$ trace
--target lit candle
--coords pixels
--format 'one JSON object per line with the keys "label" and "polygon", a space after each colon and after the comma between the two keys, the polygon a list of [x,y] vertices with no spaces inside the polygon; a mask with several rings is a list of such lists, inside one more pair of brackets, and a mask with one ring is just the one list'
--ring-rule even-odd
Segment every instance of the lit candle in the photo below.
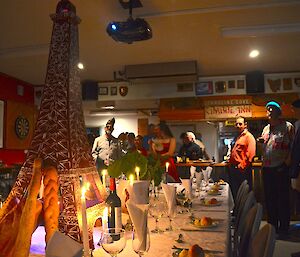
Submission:
{"label": "lit candle", "polygon": [[102,223],[102,227],[103,231],[108,228],[108,207],[105,207],[104,212],[103,210]]}
{"label": "lit candle", "polygon": [[168,169],[170,164],[171,163],[167,162],[165,164],[166,173],[165,174],[165,182],[167,185],[167,177]]}
{"label": "lit candle", "polygon": [[168,170],[170,163],[168,162],[165,163],[166,173],[168,173]]}
{"label": "lit candle", "polygon": [[86,186],[85,184],[82,188],[81,203],[82,221],[82,237],[83,241],[84,257],[89,257],[89,246],[88,229],[87,219],[86,206],[86,200],[85,196],[86,190]]}
{"label": "lit candle", "polygon": [[138,167],[135,168],[136,175],[138,182],[140,179],[140,175],[139,177],[140,173],[140,168]]}
{"label": "lit candle", "polygon": [[133,185],[134,181],[134,175],[132,174],[130,175],[129,176],[129,180],[131,187]]}
{"label": "lit candle", "polygon": [[102,182],[105,189],[106,187],[106,179],[107,171],[105,168],[102,172]]}

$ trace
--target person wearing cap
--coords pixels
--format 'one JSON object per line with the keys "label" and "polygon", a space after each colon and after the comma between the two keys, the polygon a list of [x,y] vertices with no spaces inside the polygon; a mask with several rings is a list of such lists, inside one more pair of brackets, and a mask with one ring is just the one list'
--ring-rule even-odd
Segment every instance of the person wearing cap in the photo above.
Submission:
{"label": "person wearing cap", "polygon": [[237,192],[240,186],[244,180],[247,180],[251,191],[252,187],[252,168],[251,164],[256,152],[256,141],[253,135],[248,131],[247,126],[247,122],[244,117],[241,116],[236,118],[236,122],[235,125],[239,132],[239,134],[232,149],[231,149],[229,161],[229,180],[230,186],[234,199],[236,199]]}
{"label": "person wearing cap", "polygon": [[262,153],[263,167],[262,171],[267,213],[267,221],[274,226],[279,236],[285,237],[288,233],[290,218],[290,205],[289,201],[290,185],[289,167],[290,165],[291,149],[294,136],[294,128],[291,123],[280,118],[282,112],[281,107],[276,101],[271,101],[266,104],[267,117],[269,124],[263,128],[261,137],[257,141],[262,143],[263,149]]}
{"label": "person wearing cap", "polygon": [[113,118],[110,120],[108,120],[104,129],[105,133],[99,137],[95,138],[92,149],[92,155],[96,163],[96,166],[99,173],[102,169],[106,169],[109,164],[120,157],[121,155],[120,148],[119,150],[118,143],[118,139],[113,136],[112,133],[114,129],[115,119]]}

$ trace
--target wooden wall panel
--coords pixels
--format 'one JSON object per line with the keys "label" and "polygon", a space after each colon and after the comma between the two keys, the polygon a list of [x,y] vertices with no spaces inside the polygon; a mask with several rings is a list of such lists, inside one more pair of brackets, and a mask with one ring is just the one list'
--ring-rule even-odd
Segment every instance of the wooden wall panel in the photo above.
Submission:
{"label": "wooden wall panel", "polygon": [[144,118],[142,119],[138,119],[138,135],[142,135],[143,136],[148,134],[148,118]]}

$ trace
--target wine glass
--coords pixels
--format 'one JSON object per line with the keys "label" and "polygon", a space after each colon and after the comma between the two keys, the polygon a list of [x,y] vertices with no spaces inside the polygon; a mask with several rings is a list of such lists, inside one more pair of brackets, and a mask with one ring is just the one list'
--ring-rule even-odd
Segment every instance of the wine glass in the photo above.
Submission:
{"label": "wine glass", "polygon": [[158,225],[159,219],[165,214],[166,210],[166,205],[163,201],[159,200],[155,200],[151,203],[150,204],[149,213],[155,220],[155,229],[150,232],[155,233],[160,233],[165,232],[159,228]]}
{"label": "wine glass", "polygon": [[132,244],[133,250],[140,256],[138,257],[144,256],[145,253],[148,252],[148,251],[150,247],[150,234],[148,229],[147,227],[146,238],[145,237],[144,241],[140,242],[142,241],[139,239],[137,231],[134,229],[133,233]]}
{"label": "wine glass", "polygon": [[172,225],[172,222],[175,217],[176,217],[177,212],[177,208],[175,205],[174,209],[170,210],[170,209],[168,210],[169,226],[170,227],[166,228],[166,231],[174,231],[174,229]]}
{"label": "wine glass", "polygon": [[102,248],[113,257],[115,257],[121,252],[122,252],[126,245],[125,229],[114,228],[110,228],[108,229],[103,230],[101,240],[100,239],[102,247]]}

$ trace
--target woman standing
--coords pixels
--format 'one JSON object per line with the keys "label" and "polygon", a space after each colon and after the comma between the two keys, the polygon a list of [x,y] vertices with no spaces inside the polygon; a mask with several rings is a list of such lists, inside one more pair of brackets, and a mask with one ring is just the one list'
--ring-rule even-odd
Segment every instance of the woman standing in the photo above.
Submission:
{"label": "woman standing", "polygon": [[155,136],[152,140],[151,144],[151,148],[154,154],[160,158],[162,166],[166,166],[165,165],[167,161],[169,164],[168,171],[168,175],[169,175],[175,180],[173,181],[180,182],[177,170],[175,165],[174,158],[173,159],[176,146],[176,140],[174,136],[172,134],[168,126],[165,122],[161,122],[159,125],[155,126],[154,131]]}

